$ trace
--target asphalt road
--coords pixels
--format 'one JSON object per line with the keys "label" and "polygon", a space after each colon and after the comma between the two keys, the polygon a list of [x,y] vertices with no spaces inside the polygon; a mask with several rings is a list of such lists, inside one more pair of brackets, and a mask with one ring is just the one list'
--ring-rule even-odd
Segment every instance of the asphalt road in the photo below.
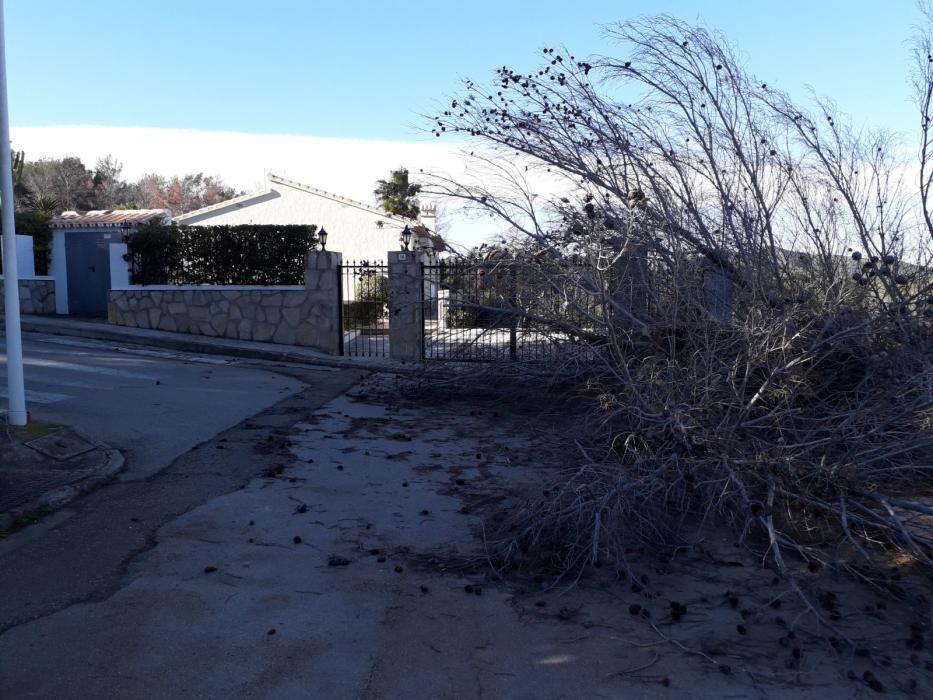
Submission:
{"label": "asphalt road", "polygon": [[[154,546],[158,528],[205,502],[238,489],[266,470],[275,470],[290,454],[282,435],[304,417],[360,380],[363,371],[246,363],[213,357],[188,355],[140,347],[119,347],[106,343],[30,335],[25,340],[27,391],[30,412],[38,419],[73,425],[89,437],[126,451],[130,470],[125,478],[82,497],[36,523],[0,541],[0,641],[6,631],[85,601],[106,598],[119,588],[129,561]],[[0,653],[0,681],[9,673],[11,656]],[[58,639],[54,645],[80,644],[79,640]],[[5,366],[0,369],[5,384]]]}
{"label": "asphalt road", "polygon": [[[72,426],[92,440],[107,443],[123,451],[128,464],[122,480],[146,479],[195,446],[304,387],[303,381],[265,369],[240,365],[228,358],[192,355],[136,346],[120,346],[108,342],[32,334],[24,336],[24,359],[28,410],[32,417],[44,421]],[[0,409],[5,410],[7,394],[5,344],[0,340]]]}

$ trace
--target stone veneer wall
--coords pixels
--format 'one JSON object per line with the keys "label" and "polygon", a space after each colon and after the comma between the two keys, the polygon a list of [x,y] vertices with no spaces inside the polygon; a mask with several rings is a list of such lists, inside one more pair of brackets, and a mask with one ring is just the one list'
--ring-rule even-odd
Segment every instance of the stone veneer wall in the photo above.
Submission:
{"label": "stone veneer wall", "polygon": [[341,252],[321,251],[310,251],[306,259],[306,266],[304,278],[304,284],[319,333],[319,343],[318,348],[332,354],[338,355],[343,352],[343,339],[341,297],[341,280],[340,271],[342,263],[342,256]]}
{"label": "stone veneer wall", "polygon": [[[53,279],[20,279],[19,284],[20,310],[21,314],[48,315],[56,313],[55,294],[55,284]],[[0,313],[4,310],[4,295],[0,292]]]}
{"label": "stone veneer wall", "polygon": [[303,287],[259,287],[207,286],[203,287],[131,286],[110,290],[108,300],[108,321],[117,325],[251,341],[270,342],[309,347],[333,354],[341,353],[340,286],[339,271],[342,259],[339,252],[311,251],[307,255]]}
{"label": "stone veneer wall", "polygon": [[396,360],[417,361],[423,359],[423,338],[424,334],[423,317],[424,282],[419,259],[413,254],[406,251],[402,252],[390,251],[388,257],[390,332],[390,356]]}
{"label": "stone veneer wall", "polygon": [[313,302],[305,289],[217,290],[180,289],[176,290],[149,290],[143,288],[128,290],[111,290],[109,294],[108,319],[111,324],[234,339],[318,347],[322,345]]}

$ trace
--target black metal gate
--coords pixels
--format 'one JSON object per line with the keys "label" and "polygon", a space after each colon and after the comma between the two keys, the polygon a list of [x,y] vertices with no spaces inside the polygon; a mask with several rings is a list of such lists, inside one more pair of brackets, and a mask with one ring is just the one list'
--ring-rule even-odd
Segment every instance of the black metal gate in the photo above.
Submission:
{"label": "black metal gate", "polygon": [[520,361],[554,360],[573,348],[580,350],[579,330],[587,326],[586,312],[580,313],[590,300],[569,299],[566,291],[548,286],[537,267],[513,260],[476,263],[451,263],[423,266],[424,330],[424,360],[479,361],[507,360]]}
{"label": "black metal gate", "polygon": [[341,268],[341,303],[343,346],[343,353],[350,356],[389,357],[388,268],[385,263],[360,261],[344,264]]}

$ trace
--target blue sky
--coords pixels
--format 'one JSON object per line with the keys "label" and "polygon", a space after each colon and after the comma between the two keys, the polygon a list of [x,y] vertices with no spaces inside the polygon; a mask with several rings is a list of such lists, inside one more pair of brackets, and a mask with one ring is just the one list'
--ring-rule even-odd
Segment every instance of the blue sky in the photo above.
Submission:
{"label": "blue sky", "polygon": [[565,43],[579,56],[613,50],[600,36],[600,24],[663,11],[689,21],[698,20],[727,34],[758,76],[801,95],[807,84],[835,98],[843,109],[861,121],[884,124],[906,132],[914,126],[907,83],[910,29],[919,19],[914,0],[782,0],[778,2],[607,1],[465,2],[269,0],[263,3],[239,0],[8,0],[6,12],[11,119],[14,126],[88,124],[283,133],[354,138],[409,139],[418,137],[419,113],[428,112],[457,86],[460,77],[484,78],[505,62],[517,68],[534,65],[541,46]]}

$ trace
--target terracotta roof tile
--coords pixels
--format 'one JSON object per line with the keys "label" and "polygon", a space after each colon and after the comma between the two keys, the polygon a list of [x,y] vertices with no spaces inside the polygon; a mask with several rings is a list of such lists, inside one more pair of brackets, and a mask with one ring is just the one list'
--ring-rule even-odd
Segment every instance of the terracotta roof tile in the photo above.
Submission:
{"label": "terracotta roof tile", "polygon": [[50,221],[50,226],[54,228],[99,227],[121,227],[124,223],[133,224],[147,223],[155,219],[162,219],[167,222],[171,220],[171,211],[167,209],[139,209],[137,210],[94,210],[81,214],[71,211],[63,213]]}

